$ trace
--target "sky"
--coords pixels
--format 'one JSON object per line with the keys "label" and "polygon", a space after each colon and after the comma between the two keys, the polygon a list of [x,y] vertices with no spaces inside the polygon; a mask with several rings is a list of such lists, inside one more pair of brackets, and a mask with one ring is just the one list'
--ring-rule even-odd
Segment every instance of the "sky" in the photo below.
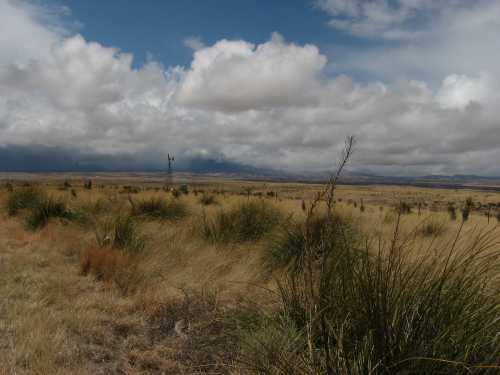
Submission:
{"label": "sky", "polygon": [[47,160],[77,158],[125,160],[142,168],[164,165],[166,153],[175,154],[178,160],[216,159],[263,169],[313,173],[332,169],[347,135],[353,135],[358,139],[350,168],[356,171],[388,175],[465,174],[500,176],[500,27],[500,0],[197,0],[143,1],[51,0],[0,0],[0,158],[0,168],[26,160]]}

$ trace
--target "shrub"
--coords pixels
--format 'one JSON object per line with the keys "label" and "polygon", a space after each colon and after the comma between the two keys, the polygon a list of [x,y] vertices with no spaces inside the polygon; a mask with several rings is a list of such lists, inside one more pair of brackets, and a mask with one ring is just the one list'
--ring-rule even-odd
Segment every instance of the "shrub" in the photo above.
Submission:
{"label": "shrub", "polygon": [[203,194],[199,200],[200,204],[205,205],[211,205],[216,203],[216,200],[214,196],[213,195]]}
{"label": "shrub", "polygon": [[496,216],[497,221],[500,223],[500,211],[497,211],[495,216]]}
{"label": "shrub", "polygon": [[19,210],[32,208],[36,207],[39,203],[41,201],[45,198],[45,194],[40,190],[36,188],[32,187],[24,187],[15,190],[9,194],[6,203],[6,207],[7,211],[10,216],[15,216]]}
{"label": "shrub", "polygon": [[29,229],[34,230],[40,229],[44,227],[48,224],[50,218],[62,218],[71,219],[71,214],[68,210],[64,201],[56,199],[49,197],[39,202],[32,209],[30,213],[26,219],[26,224]]}
{"label": "shrub", "polygon": [[168,201],[162,198],[150,198],[152,199],[135,202],[130,200],[132,207],[132,215],[151,219],[164,220],[177,220],[187,215],[187,208],[185,204],[179,201],[173,201],[175,200]]}
{"label": "shrub", "polygon": [[279,210],[265,201],[247,201],[227,211],[221,210],[217,213],[213,219],[203,218],[202,229],[202,233],[205,238],[214,242],[244,242],[257,240],[274,228],[281,221],[281,214]]}
{"label": "shrub", "polygon": [[[280,225],[280,229],[271,237],[269,245],[265,249],[263,260],[264,267],[267,272],[271,272],[278,269],[287,269],[294,273],[301,272],[304,268],[304,258],[306,254],[306,222],[297,222],[290,219]],[[335,215],[329,223],[327,216],[316,216],[311,219],[309,223],[310,231],[310,247],[316,258],[319,259],[324,255],[324,252],[333,252],[338,245],[338,241],[355,241],[357,236],[352,224],[345,219]]]}
{"label": "shrub", "polygon": [[314,271],[297,274],[288,272],[283,282],[279,282],[277,308],[270,312],[258,312],[258,319],[242,333],[242,361],[256,373],[275,374],[411,374],[498,374],[500,353],[499,287],[492,282],[500,266],[498,250],[489,233],[469,234],[470,242],[459,251],[452,243],[443,248],[437,248],[418,259],[411,258],[420,244],[407,239],[398,241],[398,233],[387,246],[377,240],[375,249],[368,240],[362,252],[350,241],[338,241],[339,246],[320,261],[308,263]]}

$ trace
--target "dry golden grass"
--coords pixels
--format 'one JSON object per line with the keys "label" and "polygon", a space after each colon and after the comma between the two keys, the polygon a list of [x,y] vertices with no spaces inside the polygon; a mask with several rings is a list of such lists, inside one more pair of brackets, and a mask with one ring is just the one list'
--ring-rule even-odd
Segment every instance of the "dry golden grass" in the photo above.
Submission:
{"label": "dry golden grass", "polygon": [[[203,193],[183,195],[179,198],[189,207],[190,215],[175,222],[140,221],[140,228],[146,239],[146,249],[140,254],[131,256],[120,250],[97,246],[93,227],[54,221],[41,231],[31,232],[25,229],[22,217],[10,218],[2,211],[0,215],[0,374],[153,374],[157,373],[176,374],[199,373],[206,358],[197,346],[191,349],[196,356],[188,357],[182,337],[171,330],[159,338],[155,335],[158,313],[165,305],[178,312],[177,306],[185,306],[183,290],[216,292],[219,303],[230,307],[240,300],[265,301],[269,294],[264,290],[272,287],[270,278],[262,272],[261,259],[264,240],[255,243],[237,244],[210,244],[199,233],[200,217],[213,215],[222,208],[226,208],[248,199],[264,199],[274,203],[284,212],[298,219],[303,217],[302,200],[311,198],[320,186],[300,184],[226,181],[222,182],[202,181],[191,187],[215,196],[217,203],[205,207],[199,201]],[[416,210],[402,218],[402,234],[418,237],[423,252],[431,239],[414,228],[430,220],[442,224],[443,230],[438,240],[444,243],[452,241],[460,222],[451,222],[445,208],[448,201],[463,202],[468,196],[483,204],[500,202],[500,193],[400,187],[365,187],[339,186],[337,208],[342,215],[352,217],[362,231],[382,234],[382,238],[389,239],[393,232],[396,218],[394,207],[402,200],[413,203],[426,202],[419,215]],[[44,180],[44,188],[50,195],[64,199],[72,209],[94,207],[98,201],[107,208],[93,213],[94,219],[125,212],[130,209],[129,192],[123,192],[122,185],[142,186],[143,190],[131,196],[140,200],[167,196],[158,182],[142,183],[138,180],[95,181],[93,190],[83,189],[83,180],[71,181],[76,197],[68,190],[61,190],[62,180]],[[213,332],[214,326],[200,320],[218,321],[219,308],[211,306],[208,315],[187,312],[191,332]],[[473,212],[464,229],[495,228],[498,224],[493,213],[489,223],[482,210]],[[225,367],[219,364],[214,373],[239,373],[230,363]],[[0,190],[0,205],[6,200],[7,191]],[[246,188],[261,196],[247,197]],[[277,192],[277,197],[266,196],[268,191]],[[365,211],[359,210],[362,200]]]}

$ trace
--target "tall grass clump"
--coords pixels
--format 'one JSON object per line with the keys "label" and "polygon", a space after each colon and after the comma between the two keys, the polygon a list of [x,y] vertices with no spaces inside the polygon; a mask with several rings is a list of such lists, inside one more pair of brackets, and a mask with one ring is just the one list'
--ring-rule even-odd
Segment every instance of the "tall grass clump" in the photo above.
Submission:
{"label": "tall grass clump", "polygon": [[62,200],[50,197],[46,197],[35,205],[31,210],[29,214],[26,219],[26,224],[29,229],[34,230],[40,229],[46,226],[51,218],[72,219],[73,215],[67,208],[66,203]]}
{"label": "tall grass clump", "polygon": [[463,206],[461,211],[462,215],[462,221],[464,222],[468,220],[471,212],[474,206],[473,201],[471,197],[468,197],[465,202]]}
{"label": "tall grass clump", "polygon": [[294,273],[302,272],[304,269],[304,264],[307,246],[310,246],[311,254],[317,259],[321,259],[325,251],[330,252],[339,246],[339,241],[346,241],[353,242],[359,240],[359,236],[352,222],[346,218],[336,215],[329,221],[326,215],[316,215],[309,221],[310,233],[309,243],[306,242],[305,234],[306,232],[306,223],[303,221],[298,221],[290,219],[281,224],[279,230],[274,233],[265,249],[263,260],[263,264],[266,271],[270,272],[281,269],[290,271]]}
{"label": "tall grass clump", "polygon": [[492,283],[492,278],[498,275],[500,264],[494,233],[477,233],[467,245],[459,249],[458,244],[434,250],[444,256],[430,255],[414,260],[411,255],[421,246],[408,240],[395,241],[381,247],[368,245],[360,252],[349,243],[339,242],[340,246],[312,266],[313,278],[290,273],[279,284],[277,309],[262,315],[244,334],[242,360],[256,373],[271,374],[496,374],[500,369],[500,289]]}
{"label": "tall grass clump", "polygon": [[111,247],[92,247],[83,252],[80,257],[80,268],[83,275],[93,274],[97,280],[105,282],[114,282],[120,291],[124,294],[134,291],[143,277],[139,271],[137,262],[127,253]]}
{"label": "tall grass clump", "polygon": [[36,187],[29,186],[16,189],[9,193],[6,203],[6,209],[9,216],[15,216],[20,210],[27,209],[31,209],[37,206],[45,197],[44,192]]}
{"label": "tall grass clump", "polygon": [[127,215],[119,215],[116,217],[105,221],[101,224],[96,226],[95,231],[96,239],[99,246],[104,247],[111,247],[132,254],[137,254],[142,252],[145,247],[145,237],[141,234],[137,224],[131,216]]}
{"label": "tall grass clump", "polygon": [[199,200],[200,204],[203,205],[207,206],[208,205],[216,204],[217,202],[214,196],[212,195],[207,194],[203,194]]}
{"label": "tall grass clump", "polygon": [[423,237],[438,237],[442,235],[446,232],[446,227],[444,223],[436,220],[427,220],[417,227],[415,231],[416,233],[417,234]]}
{"label": "tall grass clump", "polygon": [[[257,308],[252,319],[241,322],[241,361],[247,369],[256,374],[333,374],[337,375],[442,374],[497,374],[500,370],[500,289],[498,275],[500,260],[498,233],[494,231],[464,233],[461,226],[452,242],[440,247],[423,248],[422,242],[413,233],[404,237],[400,230],[401,211],[397,217],[391,241],[381,239],[358,241],[335,239],[343,231],[328,229],[337,227],[333,210],[333,200],[338,178],[351,153],[353,139],[349,137],[343,159],[336,173],[322,192],[312,201],[307,210],[304,238],[305,247],[302,272],[288,272],[278,283],[276,304],[267,310]],[[318,258],[314,237],[314,215],[320,202],[326,203],[328,224],[319,241],[320,254]],[[337,246],[329,245],[333,238]]]}
{"label": "tall grass clump", "polygon": [[453,202],[449,202],[447,206],[447,210],[451,221],[455,221],[457,217],[456,210],[455,206]]}
{"label": "tall grass clump", "polygon": [[140,232],[135,221],[129,216],[120,215],[114,218],[106,220],[95,227],[95,231],[97,246],[90,247],[81,253],[80,258],[80,264],[81,274],[86,275],[92,273],[98,281],[113,282],[123,294],[127,294],[134,291],[145,276],[139,269],[140,261],[140,257],[145,248],[145,238]]}
{"label": "tall grass clump", "polygon": [[203,221],[201,225],[202,235],[208,240],[215,242],[245,242],[258,240],[264,235],[269,232],[279,224],[282,218],[281,211],[267,201],[255,201],[249,200],[238,205],[228,210],[219,210],[213,218],[203,217]]}
{"label": "tall grass clump", "polygon": [[154,197],[149,199],[136,202],[130,199],[130,202],[132,206],[132,215],[153,220],[175,220],[180,219],[186,216],[188,212],[186,205],[182,202],[178,200],[172,200],[168,201],[165,199],[160,197],[156,198]]}

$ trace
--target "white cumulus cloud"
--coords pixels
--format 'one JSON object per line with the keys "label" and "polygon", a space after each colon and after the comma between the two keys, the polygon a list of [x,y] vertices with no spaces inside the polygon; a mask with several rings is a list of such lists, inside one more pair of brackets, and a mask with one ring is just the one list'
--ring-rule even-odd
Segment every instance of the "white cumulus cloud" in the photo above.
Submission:
{"label": "white cumulus cloud", "polygon": [[[290,171],[320,171],[331,167],[346,135],[355,134],[359,139],[352,167],[382,173],[412,174],[423,173],[463,173],[500,174],[500,167],[490,161],[500,158],[500,134],[499,79],[493,63],[500,63],[500,59],[493,50],[489,64],[471,63],[471,69],[465,72],[452,70],[442,73],[438,83],[419,79],[401,79],[390,83],[376,80],[362,83],[346,75],[327,76],[324,71],[329,61],[316,46],[294,44],[275,33],[267,42],[257,45],[241,40],[223,40],[196,50],[190,67],[165,67],[152,61],[138,68],[133,67],[131,54],[84,39],[81,35],[68,36],[45,25],[26,3],[0,0],[3,9],[16,8],[11,15],[29,23],[26,29],[43,30],[50,36],[38,48],[26,50],[23,59],[10,45],[22,45],[28,37],[22,33],[12,33],[14,39],[7,41],[0,39],[0,145],[35,145],[58,146],[89,152],[118,154],[125,152],[139,157],[148,153],[174,153],[180,157],[221,155],[233,161]],[[340,12],[358,14],[359,10],[349,8],[350,2],[338,2]],[[486,39],[497,22],[490,18],[491,23],[484,26]],[[472,21],[464,27],[477,31],[481,27]]]}
{"label": "white cumulus cloud", "polygon": [[305,104],[315,100],[319,75],[326,62],[326,58],[320,54],[318,48],[311,45],[299,46],[285,42],[279,34],[274,33],[270,41],[257,46],[244,41],[236,41],[222,40],[211,46],[196,51],[191,65],[191,69],[187,71],[186,76],[178,95],[179,102],[188,105],[223,111],[233,111]]}

